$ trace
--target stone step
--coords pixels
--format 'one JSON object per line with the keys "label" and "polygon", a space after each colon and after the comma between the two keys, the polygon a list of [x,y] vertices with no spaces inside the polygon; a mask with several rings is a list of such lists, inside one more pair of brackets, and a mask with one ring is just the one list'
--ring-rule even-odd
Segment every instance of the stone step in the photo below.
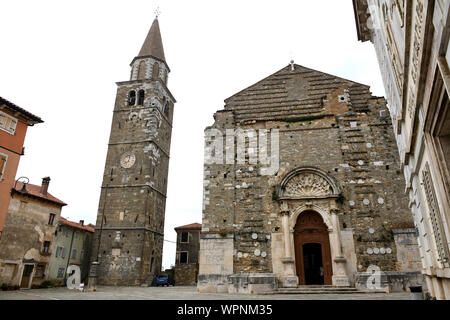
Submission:
{"label": "stone step", "polygon": [[348,294],[361,293],[358,291],[344,291],[328,290],[324,290],[318,291],[320,290],[315,291],[303,290],[289,291],[279,290],[272,293],[275,294]]}
{"label": "stone step", "polygon": [[363,292],[353,287],[340,287],[325,285],[327,286],[314,285],[310,286],[299,286],[296,288],[280,288],[273,293],[278,294],[340,294],[354,293],[358,293]]}
{"label": "stone step", "polygon": [[298,290],[311,291],[357,291],[357,289],[352,287],[327,287],[321,286],[323,287],[312,287],[304,286],[300,286],[296,288],[280,288],[280,290],[294,291]]}

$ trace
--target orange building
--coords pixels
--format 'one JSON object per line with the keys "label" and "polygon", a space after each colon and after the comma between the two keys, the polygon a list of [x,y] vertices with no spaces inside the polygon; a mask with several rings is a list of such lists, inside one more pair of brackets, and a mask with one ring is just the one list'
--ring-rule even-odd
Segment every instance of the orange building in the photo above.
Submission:
{"label": "orange building", "polygon": [[24,150],[23,146],[28,126],[32,126],[37,123],[43,123],[42,119],[32,114],[4,98],[0,97],[0,240],[2,235],[11,196],[11,191],[14,185],[16,172],[19,164],[20,156],[24,154]]}

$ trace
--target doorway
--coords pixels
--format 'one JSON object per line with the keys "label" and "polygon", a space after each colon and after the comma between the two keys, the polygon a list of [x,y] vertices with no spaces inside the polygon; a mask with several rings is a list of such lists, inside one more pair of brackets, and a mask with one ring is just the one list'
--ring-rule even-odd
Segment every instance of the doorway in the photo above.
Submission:
{"label": "doorway", "polygon": [[31,277],[32,279],[32,274],[34,267],[34,265],[30,264],[26,264],[24,267],[22,278],[20,285],[21,288],[29,288]]}
{"label": "doorway", "polygon": [[303,245],[303,261],[305,277],[305,285],[324,285],[324,273],[322,259],[322,247],[320,243],[307,243]]}
{"label": "doorway", "polygon": [[329,241],[328,228],[320,215],[314,211],[305,211],[298,216],[294,231],[294,238],[297,276],[298,276],[300,285],[332,285],[332,271],[331,254]]}

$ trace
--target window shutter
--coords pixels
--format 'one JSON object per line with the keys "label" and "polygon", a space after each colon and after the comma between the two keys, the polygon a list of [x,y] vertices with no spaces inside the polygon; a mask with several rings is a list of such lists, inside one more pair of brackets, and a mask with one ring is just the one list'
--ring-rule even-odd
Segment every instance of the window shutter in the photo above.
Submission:
{"label": "window shutter", "polygon": [[5,155],[1,155],[0,153],[0,179],[4,178],[3,177],[4,171],[6,166],[7,156]]}

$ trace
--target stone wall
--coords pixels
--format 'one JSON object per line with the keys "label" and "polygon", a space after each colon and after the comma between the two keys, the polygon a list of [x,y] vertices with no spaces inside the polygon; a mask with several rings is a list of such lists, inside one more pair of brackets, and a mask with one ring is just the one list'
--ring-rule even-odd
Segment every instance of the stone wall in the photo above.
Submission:
{"label": "stone wall", "polygon": [[197,284],[198,268],[198,263],[190,263],[188,264],[179,264],[175,266],[175,285],[180,286],[192,286]]}
{"label": "stone wall", "polygon": [[[226,108],[215,113],[215,124],[205,132],[212,129],[221,132],[241,130],[246,131],[244,163],[223,159],[222,163],[206,161],[204,167],[204,195],[203,230],[210,238],[201,241],[199,288],[206,286],[202,282],[209,273],[215,275],[216,281],[222,276],[261,273],[279,275],[286,272],[286,256],[279,195],[277,190],[283,178],[294,169],[306,167],[316,168],[336,181],[341,193],[335,196],[336,206],[327,199],[312,199],[311,205],[323,208],[326,216],[332,211],[337,211],[338,227],[342,232],[335,231],[333,237],[339,237],[346,262],[346,271],[352,284],[356,272],[362,272],[372,265],[377,265],[384,271],[394,272],[403,271],[404,265],[398,262],[397,246],[392,231],[394,227],[411,227],[413,223],[404,191],[405,182],[402,175],[389,113],[384,98],[372,97],[368,87],[296,65],[289,66],[226,100]],[[261,132],[265,132],[269,141],[272,130],[279,130],[279,166],[273,175],[262,174],[265,165],[253,160],[254,156],[269,151],[271,147],[251,141],[255,134],[261,142]],[[233,261],[225,270],[215,267],[222,259],[222,244],[215,245],[221,235],[227,236],[227,245],[233,244]],[[299,202],[291,201],[286,209],[291,213],[298,209]],[[214,139],[206,137],[206,150],[216,147]],[[224,150],[231,150],[236,147],[229,144],[227,138],[223,137]],[[334,252],[340,251],[334,240],[330,241]],[[290,221],[288,233],[292,233],[295,221]],[[333,261],[333,269],[339,268]],[[203,272],[213,268],[214,272]]]}
{"label": "stone wall", "polygon": [[[56,225],[61,213],[61,207],[50,203],[23,196],[16,193],[11,198],[3,235],[0,241],[0,283],[6,283],[12,285],[20,285],[25,263],[34,265],[33,272],[33,281],[29,284],[39,284],[45,279],[49,266],[50,256],[54,249],[54,236]],[[42,253],[44,241],[50,241],[49,253]],[[49,217],[50,213],[55,214],[54,225],[48,225]],[[44,267],[36,274],[38,264]]]}
{"label": "stone wall", "polygon": [[[168,170],[173,113],[175,100],[161,79],[151,79],[148,70],[144,79],[137,80],[138,72],[136,67],[132,74],[132,80],[118,83],[116,100],[98,210],[91,260],[100,262],[97,268],[98,283],[114,285],[132,285],[151,284],[154,278],[161,271]],[[129,105],[128,99],[131,91],[135,91],[136,95],[140,90],[144,90],[144,100],[142,104]],[[146,59],[148,68],[152,67],[149,63],[158,63],[153,59]],[[134,159],[127,164],[122,161],[128,157]]]}

